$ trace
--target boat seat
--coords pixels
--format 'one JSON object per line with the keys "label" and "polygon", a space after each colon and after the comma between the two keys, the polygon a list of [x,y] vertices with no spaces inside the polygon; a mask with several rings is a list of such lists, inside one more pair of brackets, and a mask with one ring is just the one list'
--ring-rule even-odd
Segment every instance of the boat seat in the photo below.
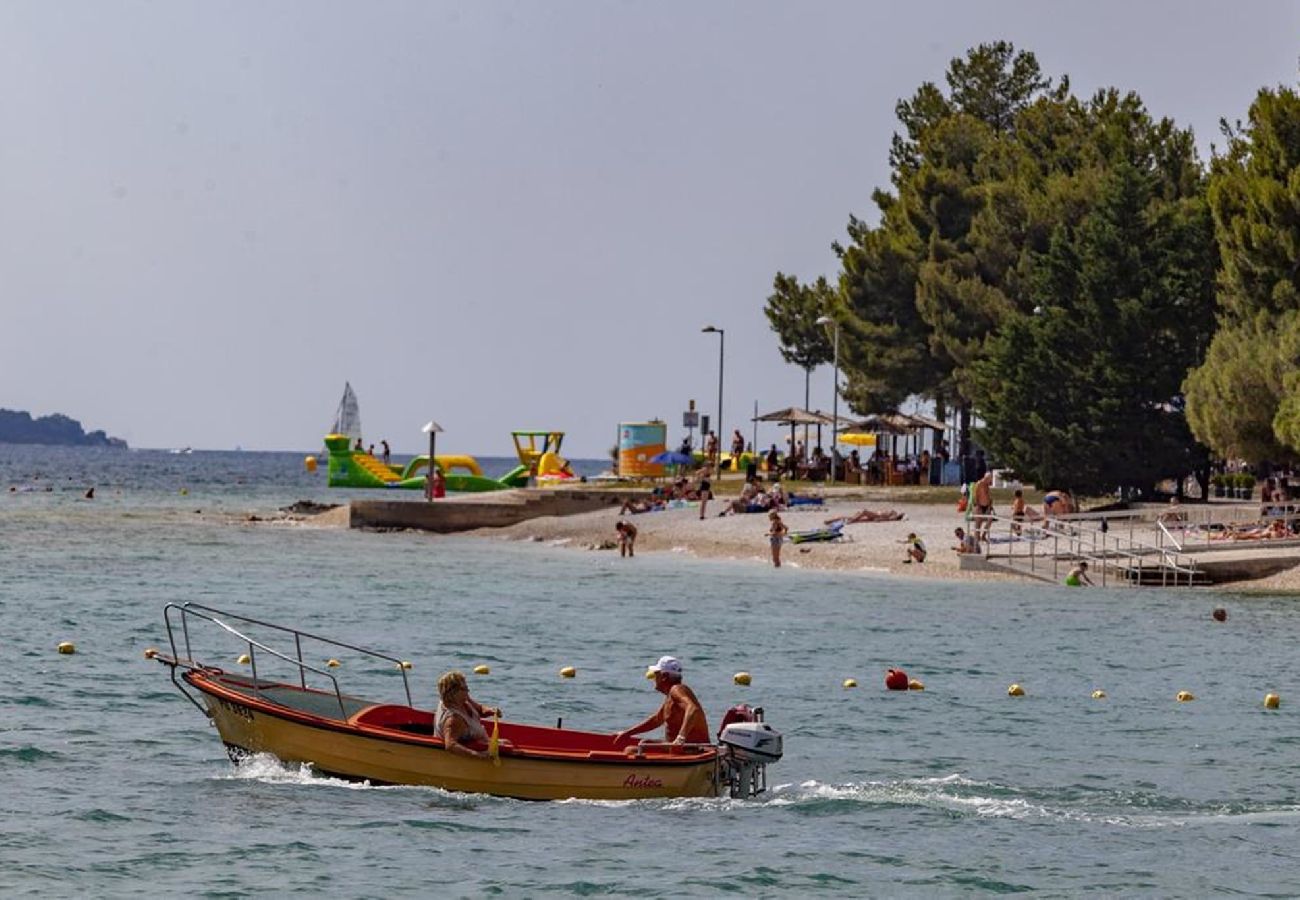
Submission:
{"label": "boat seat", "polygon": [[433,713],[395,704],[378,704],[367,707],[350,718],[352,724],[395,730],[418,735],[433,736]]}

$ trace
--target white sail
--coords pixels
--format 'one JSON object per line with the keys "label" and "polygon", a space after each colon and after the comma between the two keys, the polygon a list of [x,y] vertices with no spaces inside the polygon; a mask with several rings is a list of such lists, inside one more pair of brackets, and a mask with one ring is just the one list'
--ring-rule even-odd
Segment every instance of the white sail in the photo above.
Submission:
{"label": "white sail", "polygon": [[358,401],[349,381],[345,383],[345,389],[337,410],[331,433],[336,434],[347,435],[352,443],[358,441],[362,438],[362,432]]}

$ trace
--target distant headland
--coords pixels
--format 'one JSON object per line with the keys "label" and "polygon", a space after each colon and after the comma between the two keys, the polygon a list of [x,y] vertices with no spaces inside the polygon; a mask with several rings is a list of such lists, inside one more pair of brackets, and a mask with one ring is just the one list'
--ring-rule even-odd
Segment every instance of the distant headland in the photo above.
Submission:
{"label": "distant headland", "polygon": [[33,419],[29,412],[0,409],[0,443],[111,447],[126,449],[128,444],[120,438],[109,437],[102,429],[86,433],[80,422],[62,414],[55,414]]}

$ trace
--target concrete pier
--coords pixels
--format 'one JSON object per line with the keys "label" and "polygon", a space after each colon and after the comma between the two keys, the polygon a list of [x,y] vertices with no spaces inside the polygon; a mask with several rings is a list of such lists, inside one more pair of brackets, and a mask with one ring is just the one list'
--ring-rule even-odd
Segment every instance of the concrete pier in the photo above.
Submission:
{"label": "concrete pier", "polygon": [[349,526],[355,528],[411,528],[440,533],[452,533],[485,528],[509,526],[532,518],[578,514],[611,507],[617,509],[628,499],[648,496],[650,491],[643,489],[616,489],[549,488],[528,490],[524,489],[448,497],[429,502],[417,497],[407,499],[355,500],[350,503]]}

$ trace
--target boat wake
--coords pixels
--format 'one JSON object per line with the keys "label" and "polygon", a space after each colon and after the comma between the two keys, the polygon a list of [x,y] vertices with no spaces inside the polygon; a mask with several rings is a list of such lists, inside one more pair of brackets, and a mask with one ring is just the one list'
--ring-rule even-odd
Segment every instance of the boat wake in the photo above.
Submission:
{"label": "boat wake", "polygon": [[[1025,789],[953,775],[891,781],[830,784],[811,780],[796,784],[780,784],[753,799],[691,798],[620,800],[569,799],[556,802],[566,805],[646,808],[686,812],[719,812],[742,810],[792,811],[804,816],[840,816],[865,808],[902,808],[929,809],[963,817],[1090,824],[1133,829],[1177,828],[1245,824],[1294,824],[1300,820],[1300,804],[1272,805],[1242,801],[1209,803],[1139,791],[1069,787],[1046,789]],[[248,780],[267,784],[368,791],[416,792],[433,798],[436,806],[476,807],[482,804],[523,802],[483,795],[458,794],[431,787],[374,785],[320,774],[307,764],[287,764],[268,754],[256,754],[215,778],[219,780]]]}
{"label": "boat wake", "polygon": [[962,816],[1031,821],[1086,823],[1136,829],[1183,827],[1247,823],[1294,822],[1300,818],[1300,804],[1272,805],[1239,801],[1225,803],[1199,802],[1141,791],[1068,787],[1041,790],[1026,789],[973,780],[958,774],[884,782],[861,782],[835,785],[809,781],[796,785],[778,785],[761,801],[775,807],[794,807],[805,814],[835,815],[859,806],[928,808]]}
{"label": "boat wake", "polygon": [[273,785],[285,785],[357,791],[414,792],[435,796],[437,806],[473,807],[485,802],[509,802],[486,795],[470,795],[453,793],[434,787],[410,785],[375,785],[368,781],[354,781],[319,773],[308,763],[287,764],[271,754],[257,753],[246,757],[239,763],[214,776],[218,781],[252,781]]}

